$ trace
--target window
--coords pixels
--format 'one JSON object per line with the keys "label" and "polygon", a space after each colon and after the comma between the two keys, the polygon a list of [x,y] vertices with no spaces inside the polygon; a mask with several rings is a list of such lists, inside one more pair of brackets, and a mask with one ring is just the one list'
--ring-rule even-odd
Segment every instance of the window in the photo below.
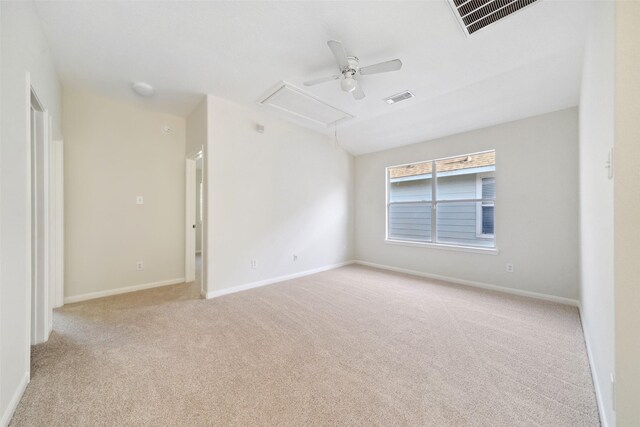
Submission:
{"label": "window", "polygon": [[476,232],[478,237],[483,238],[493,238],[494,232],[494,221],[495,187],[495,177],[490,174],[477,174],[477,190],[478,198],[482,200],[477,209]]}
{"label": "window", "polygon": [[495,248],[495,200],[496,194],[495,171],[495,150],[386,168],[387,170],[387,240],[396,241],[470,247]]}

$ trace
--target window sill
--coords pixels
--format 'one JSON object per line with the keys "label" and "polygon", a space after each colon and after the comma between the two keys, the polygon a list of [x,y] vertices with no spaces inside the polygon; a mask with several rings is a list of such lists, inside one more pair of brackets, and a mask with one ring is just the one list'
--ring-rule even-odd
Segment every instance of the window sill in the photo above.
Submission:
{"label": "window sill", "polygon": [[463,246],[452,245],[448,244],[436,243],[416,242],[395,240],[386,239],[385,244],[416,247],[429,248],[445,250],[462,252],[486,254],[491,255],[497,255],[500,251],[496,248],[486,248]]}

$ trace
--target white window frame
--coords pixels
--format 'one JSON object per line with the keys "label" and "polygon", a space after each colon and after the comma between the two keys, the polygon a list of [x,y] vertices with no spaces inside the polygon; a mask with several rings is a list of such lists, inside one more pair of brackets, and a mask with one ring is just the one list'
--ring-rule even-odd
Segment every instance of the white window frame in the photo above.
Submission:
{"label": "white window frame", "polygon": [[[482,206],[494,206],[494,233],[495,233],[495,201],[489,202],[481,201],[483,202],[478,203],[476,209],[476,237],[482,239],[494,239],[495,234],[488,234],[482,233],[483,211]],[[476,175],[476,195],[478,199],[483,199],[482,184],[482,178],[495,178],[495,171],[489,172],[481,173]],[[487,203],[486,205],[483,203]]]}
{"label": "white window frame", "polygon": [[[497,150],[491,149],[483,151],[456,155],[424,161],[419,161],[397,165],[389,166],[385,168],[385,243],[397,245],[425,247],[468,252],[492,254],[494,255],[498,254],[496,229],[494,224],[494,235],[482,235],[482,229],[480,224],[480,237],[489,239],[493,239],[494,244],[493,247],[488,247],[441,242],[437,241],[437,208],[439,203],[466,202],[479,202],[480,207],[483,202],[492,202],[495,209],[496,204],[496,200],[482,199],[481,178],[480,181],[480,198],[472,199],[446,200],[437,201],[437,183],[438,177],[436,171],[436,162],[458,157],[476,155]],[[391,180],[389,176],[390,169],[417,164],[427,162],[432,162],[432,195],[431,200],[414,201],[431,203],[432,214],[431,217],[431,240],[427,241],[391,238],[389,236],[389,213],[390,207],[393,203],[389,201]],[[489,172],[483,172],[478,175],[486,177],[496,177],[496,170]],[[476,218],[476,231],[478,226],[477,216]],[[480,215],[482,215],[482,209],[479,207]],[[477,194],[477,186],[478,181],[476,181],[476,196]]]}

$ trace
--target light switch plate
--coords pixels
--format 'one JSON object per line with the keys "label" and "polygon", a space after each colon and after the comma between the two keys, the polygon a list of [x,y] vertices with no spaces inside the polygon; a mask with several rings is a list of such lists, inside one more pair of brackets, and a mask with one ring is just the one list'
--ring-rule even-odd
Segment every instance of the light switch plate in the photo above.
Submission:
{"label": "light switch plate", "polygon": [[613,179],[614,171],[614,157],[613,148],[611,148],[608,153],[607,161],[606,162],[605,167],[608,171],[608,178],[609,180]]}
{"label": "light switch plate", "polygon": [[136,200],[136,204],[140,205],[144,204],[144,201],[143,196],[137,196]]}

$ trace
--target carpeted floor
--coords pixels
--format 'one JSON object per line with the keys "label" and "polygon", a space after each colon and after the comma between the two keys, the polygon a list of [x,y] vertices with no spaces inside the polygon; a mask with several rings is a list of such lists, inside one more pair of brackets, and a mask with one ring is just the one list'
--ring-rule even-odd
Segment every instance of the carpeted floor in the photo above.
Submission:
{"label": "carpeted floor", "polygon": [[54,331],[48,343],[34,347],[32,379],[12,421],[12,426],[103,426],[300,425],[547,426],[587,426],[600,425],[578,312],[572,307],[464,287],[358,266],[351,266],[210,300],[197,299],[198,285],[177,285],[68,305],[55,313]]}

